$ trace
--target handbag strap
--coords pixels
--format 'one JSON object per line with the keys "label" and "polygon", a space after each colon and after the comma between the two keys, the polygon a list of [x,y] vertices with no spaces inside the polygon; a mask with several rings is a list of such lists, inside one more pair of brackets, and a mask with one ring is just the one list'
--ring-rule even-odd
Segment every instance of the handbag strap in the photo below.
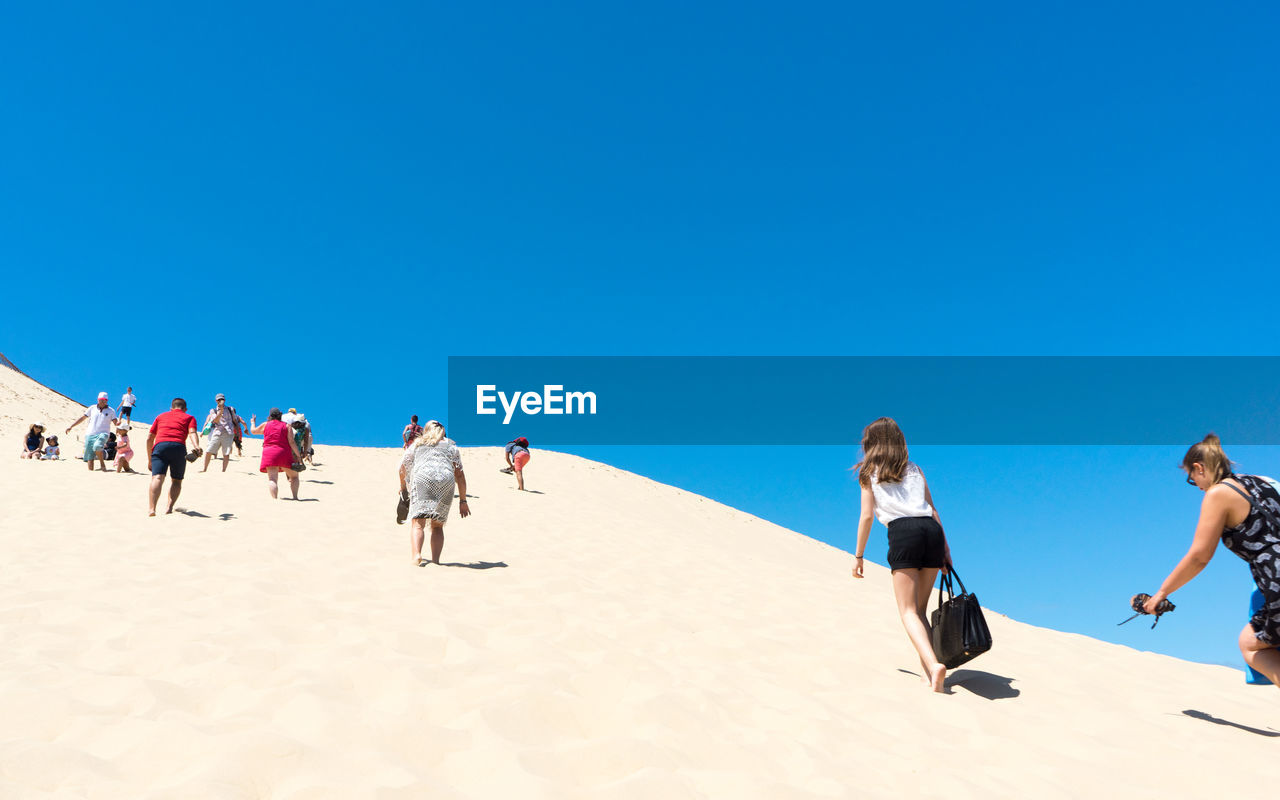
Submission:
{"label": "handbag strap", "polygon": [[1221,482],[1246,499],[1254,509],[1261,513],[1268,521],[1271,525],[1274,531],[1280,532],[1280,520],[1271,512],[1260,504],[1251,494],[1244,491],[1232,484],[1228,483],[1225,480]]}

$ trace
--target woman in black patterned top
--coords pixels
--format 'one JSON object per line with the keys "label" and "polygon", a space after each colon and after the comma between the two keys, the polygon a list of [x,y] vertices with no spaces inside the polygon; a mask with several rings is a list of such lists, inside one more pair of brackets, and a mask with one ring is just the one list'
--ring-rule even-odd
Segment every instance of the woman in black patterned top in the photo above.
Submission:
{"label": "woman in black patterned top", "polygon": [[1187,553],[1165,580],[1160,589],[1145,605],[1147,613],[1154,613],[1158,604],[1201,572],[1213,556],[1219,538],[1229,550],[1248,562],[1254,580],[1265,598],[1265,605],[1244,627],[1239,636],[1239,646],[1247,664],[1280,687],[1280,625],[1280,491],[1270,478],[1235,474],[1217,436],[1211,433],[1187,451],[1182,464],[1188,482],[1205,492],[1193,542]]}

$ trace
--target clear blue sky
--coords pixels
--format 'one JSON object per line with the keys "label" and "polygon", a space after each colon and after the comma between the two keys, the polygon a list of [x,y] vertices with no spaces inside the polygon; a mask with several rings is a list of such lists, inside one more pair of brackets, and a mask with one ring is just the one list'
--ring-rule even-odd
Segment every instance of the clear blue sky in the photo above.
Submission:
{"label": "clear blue sky", "polygon": [[[309,413],[321,442],[394,445],[406,414],[443,415],[446,355],[621,354],[1280,354],[1274,322],[1276,252],[1280,252],[1276,27],[1280,14],[1269,2],[1210,8],[1194,3],[915,5],[701,3],[488,5],[225,4],[211,10],[147,4],[14,7],[1,30],[0,253],[11,288],[0,324],[0,350],[41,380],[77,398],[134,384],[146,416],[175,394],[199,399],[224,390],[243,411],[295,405]],[[1188,543],[1199,498],[1174,469],[1182,448],[923,448],[914,454],[928,472],[970,582],[985,603],[1021,619],[1202,660],[1231,663],[1250,583],[1242,565],[1224,551],[1159,629],[1114,628],[1129,593],[1155,588]],[[709,495],[844,546],[857,516],[847,448],[624,448],[588,454]],[[1280,473],[1273,449],[1228,450],[1250,471]],[[1213,392],[1248,375],[1187,375],[1187,393]]]}

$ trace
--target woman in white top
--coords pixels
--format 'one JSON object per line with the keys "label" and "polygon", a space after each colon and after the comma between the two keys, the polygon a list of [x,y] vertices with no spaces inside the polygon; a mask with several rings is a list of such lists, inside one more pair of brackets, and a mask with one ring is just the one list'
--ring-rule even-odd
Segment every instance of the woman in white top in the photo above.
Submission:
{"label": "woman in white top", "polygon": [[919,467],[909,461],[905,437],[893,418],[881,417],[864,428],[862,439],[863,459],[857,466],[862,495],[853,577],[863,578],[863,556],[874,517],[888,528],[889,549],[888,557],[895,597],[904,627],[920,658],[925,682],[936,692],[943,692],[947,668],[938,661],[932,646],[930,627],[925,614],[930,593],[939,570],[947,568],[951,561],[949,548],[925,478]]}

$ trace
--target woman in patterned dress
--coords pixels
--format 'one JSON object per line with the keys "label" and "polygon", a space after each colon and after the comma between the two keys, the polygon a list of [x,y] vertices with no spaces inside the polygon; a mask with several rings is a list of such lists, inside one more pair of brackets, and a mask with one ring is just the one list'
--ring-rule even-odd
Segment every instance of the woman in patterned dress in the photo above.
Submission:
{"label": "woman in patterned dress", "polygon": [[421,555],[427,523],[431,528],[431,562],[439,565],[444,539],[444,529],[455,493],[455,485],[460,498],[460,516],[464,518],[470,515],[467,498],[465,477],[457,446],[445,436],[445,430],[439,422],[432,420],[425,425],[422,434],[413,440],[404,452],[399,471],[402,498],[407,493],[410,501],[409,514],[411,521],[411,551],[414,565],[423,565]]}
{"label": "woman in patterned dress", "polygon": [[1187,451],[1181,468],[1187,472],[1187,482],[1205,492],[1193,542],[1187,553],[1143,608],[1153,614],[1161,602],[1200,573],[1213,557],[1219,538],[1228,549],[1248,562],[1254,580],[1265,598],[1265,605],[1242,629],[1237,643],[1247,664],[1280,686],[1280,625],[1280,493],[1270,479],[1260,476],[1234,474],[1217,436],[1211,433]]}

